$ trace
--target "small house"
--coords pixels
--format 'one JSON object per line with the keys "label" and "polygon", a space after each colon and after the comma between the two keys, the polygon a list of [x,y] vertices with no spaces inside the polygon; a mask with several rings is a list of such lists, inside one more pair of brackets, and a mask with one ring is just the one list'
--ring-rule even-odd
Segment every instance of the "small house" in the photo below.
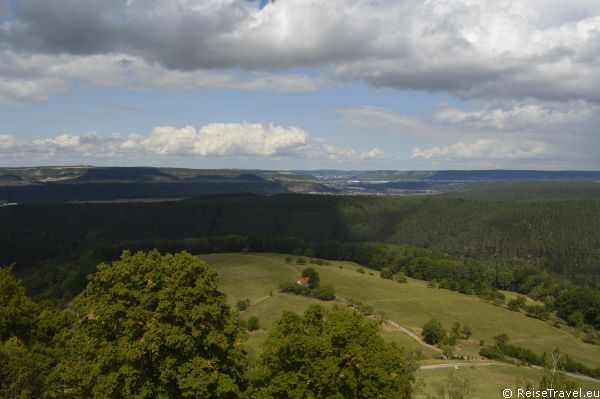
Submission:
{"label": "small house", "polygon": [[297,284],[305,288],[312,288],[311,284],[310,283],[310,277],[308,276],[303,276],[305,277],[301,277],[298,281],[297,279]]}

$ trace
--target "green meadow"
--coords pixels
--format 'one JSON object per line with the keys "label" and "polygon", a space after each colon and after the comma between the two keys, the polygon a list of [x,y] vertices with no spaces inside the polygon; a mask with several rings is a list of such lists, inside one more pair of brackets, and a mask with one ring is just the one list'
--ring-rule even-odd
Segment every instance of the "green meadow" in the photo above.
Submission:
{"label": "green meadow", "polygon": [[[546,322],[483,301],[478,297],[436,288],[428,288],[426,282],[409,279],[408,283],[402,284],[389,280],[381,279],[378,272],[351,262],[331,261],[326,265],[310,264],[297,264],[295,255],[291,263],[285,263],[286,254],[237,254],[213,254],[199,256],[217,271],[220,277],[220,289],[227,294],[230,303],[233,307],[238,300],[250,299],[251,306],[241,313],[242,320],[254,315],[259,319],[261,330],[249,333],[247,347],[257,350],[269,329],[284,310],[301,312],[312,303],[319,303],[331,307],[333,303],[278,293],[279,284],[286,281],[296,281],[303,269],[309,266],[320,272],[321,283],[334,285],[338,298],[347,299],[352,298],[372,306],[376,311],[383,312],[386,317],[408,328],[418,334],[422,326],[431,318],[437,318],[448,330],[455,321],[471,327],[473,334],[467,343],[462,340],[456,351],[460,354],[477,358],[481,340],[490,345],[494,336],[503,333],[508,334],[511,343],[530,349],[540,354],[557,348],[590,367],[600,367],[600,347],[585,343],[575,336],[574,332],[566,327],[558,328]],[[437,354],[432,350],[425,348],[407,335],[388,326],[382,326],[382,334],[385,339],[413,349],[423,349],[422,358],[432,358]],[[357,272],[359,268],[365,270],[364,274]]]}
{"label": "green meadow", "polygon": [[[449,368],[432,369],[418,370],[415,376],[418,382],[419,392],[416,396],[416,399],[427,399],[427,394],[435,393],[438,385],[447,381],[450,372],[454,371],[456,377],[469,380],[474,391],[474,398],[492,399],[501,398],[503,389],[512,389],[514,394],[513,398],[517,397],[517,388],[526,388],[528,382],[534,388],[538,388],[542,375],[542,371],[526,367],[519,367],[508,365],[499,364],[488,366],[460,366],[455,369]],[[583,380],[570,378],[576,384],[577,388],[581,387],[584,391],[591,390],[600,391],[600,384]]]}

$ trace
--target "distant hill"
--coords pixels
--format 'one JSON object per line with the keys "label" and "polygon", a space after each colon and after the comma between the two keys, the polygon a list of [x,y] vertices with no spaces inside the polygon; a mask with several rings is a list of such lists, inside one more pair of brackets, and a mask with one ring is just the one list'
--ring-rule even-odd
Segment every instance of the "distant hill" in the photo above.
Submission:
{"label": "distant hill", "polygon": [[264,172],[268,179],[260,175],[261,171],[225,170],[163,169],[151,167],[85,167],[76,167],[0,168],[0,197],[11,202],[24,203],[64,202],[127,201],[188,198],[204,195],[236,193],[253,193],[265,195],[288,192],[287,188],[276,177],[278,172]]}
{"label": "distant hill", "polygon": [[600,171],[478,170],[406,171],[389,170],[363,171],[318,170],[308,171],[289,171],[242,169],[201,169],[138,167],[57,166],[50,167],[0,168],[0,198],[6,198],[12,202],[27,203],[85,201],[96,201],[186,198],[203,195],[230,193],[246,193],[271,194],[288,192],[308,194],[362,195],[400,195],[404,196],[429,195],[451,193],[463,198],[510,199],[600,199],[600,190],[597,185],[600,180]]}
{"label": "distant hill", "polygon": [[10,185],[19,184],[23,182],[23,180],[20,176],[13,174],[1,174],[0,172],[0,185]]}
{"label": "distant hill", "polygon": [[340,178],[365,182],[372,181],[459,181],[464,182],[498,180],[537,180],[558,179],[562,180],[577,179],[591,179],[596,180],[600,179],[600,171],[552,171],[530,170],[451,170],[429,171],[408,171],[386,170],[364,171],[324,170],[313,170],[311,171],[298,171],[298,173],[308,174],[320,178]]}
{"label": "distant hill", "polygon": [[470,171],[450,170],[448,171],[437,171],[432,175],[425,178],[428,180],[465,181],[505,180],[546,180],[550,179],[554,180],[577,179],[600,179],[600,171],[546,171],[524,170],[476,170]]}
{"label": "distant hill", "polygon": [[179,180],[175,177],[163,172],[156,168],[144,167],[108,167],[106,168],[92,168],[84,172],[80,177],[75,180],[79,183],[95,183],[100,182],[104,183],[113,182],[133,182],[137,183],[150,182],[171,182]]}
{"label": "distant hill", "polygon": [[0,197],[20,204],[43,203],[74,202],[136,201],[166,199],[178,199],[217,194],[252,193],[267,195],[288,191],[278,182],[266,181],[255,182],[251,181],[232,181],[225,179],[221,181],[193,182],[164,182],[160,183],[114,182],[97,181],[92,183],[64,184],[49,183],[45,184],[0,187]]}

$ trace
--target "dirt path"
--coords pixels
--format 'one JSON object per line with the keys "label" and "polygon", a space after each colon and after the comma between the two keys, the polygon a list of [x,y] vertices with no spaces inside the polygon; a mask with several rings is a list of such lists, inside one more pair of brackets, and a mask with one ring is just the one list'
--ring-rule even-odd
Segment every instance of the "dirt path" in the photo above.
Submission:
{"label": "dirt path", "polygon": [[265,301],[269,299],[275,297],[270,295],[255,300],[251,302],[251,305],[255,305]]}
{"label": "dirt path", "polygon": [[[419,367],[420,370],[437,369],[460,367],[475,367],[496,366],[500,366],[517,367],[516,365],[507,363],[491,362],[456,362],[454,363],[444,363],[427,365],[423,365]],[[588,376],[570,373],[567,372],[566,375],[572,378],[595,383],[600,383],[600,380]],[[532,368],[541,371],[544,369],[539,366],[529,366]],[[525,365],[520,367],[526,367]]]}
{"label": "dirt path", "polygon": [[454,363],[444,363],[438,364],[422,365],[418,368],[422,370],[432,369],[455,368],[453,367],[481,366],[504,365],[504,364],[493,362],[467,363],[469,362],[456,362]]}
{"label": "dirt path", "polygon": [[[575,374],[567,372],[565,374],[570,377],[578,379],[596,383],[600,383],[600,379],[597,379],[589,376],[576,374]],[[531,367],[538,370],[543,370],[542,366],[538,366],[532,365]]]}
{"label": "dirt path", "polygon": [[419,336],[407,328],[408,327],[403,326],[396,322],[388,319],[384,321],[389,325],[402,332],[403,332],[415,340],[422,345],[428,348],[438,352],[441,353],[442,351],[438,347],[431,345],[427,343]]}
{"label": "dirt path", "polygon": [[[438,347],[431,345],[425,342],[421,337],[410,330],[406,327],[392,320],[384,319],[383,321],[397,330],[406,334],[412,338],[420,344],[428,348],[440,353],[442,352]],[[349,306],[355,306],[350,303],[342,298],[337,297],[336,300],[345,304]]]}

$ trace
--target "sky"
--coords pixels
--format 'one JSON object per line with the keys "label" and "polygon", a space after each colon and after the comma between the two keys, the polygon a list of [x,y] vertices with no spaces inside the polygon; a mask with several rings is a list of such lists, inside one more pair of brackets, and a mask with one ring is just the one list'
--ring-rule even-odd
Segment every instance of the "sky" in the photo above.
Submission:
{"label": "sky", "polygon": [[197,168],[330,169],[398,169],[402,170],[491,169],[600,170],[600,1],[594,0],[171,0],[0,0],[0,166],[70,165],[171,166]]}

